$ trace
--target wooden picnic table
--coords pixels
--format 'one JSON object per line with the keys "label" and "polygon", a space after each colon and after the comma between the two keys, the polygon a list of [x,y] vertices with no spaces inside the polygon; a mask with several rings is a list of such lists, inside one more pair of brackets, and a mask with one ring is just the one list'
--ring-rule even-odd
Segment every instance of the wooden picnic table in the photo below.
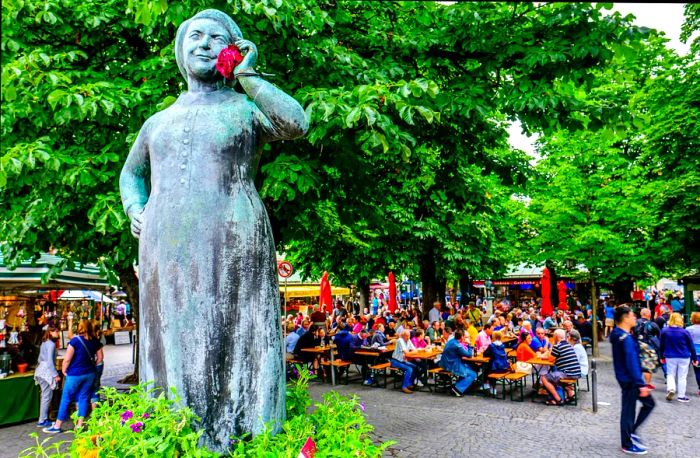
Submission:
{"label": "wooden picnic table", "polygon": [[538,357],[534,357],[526,362],[529,363],[533,365],[550,366],[550,367],[555,365],[554,361],[549,359],[543,359]]}
{"label": "wooden picnic table", "polygon": [[423,349],[419,349],[405,353],[405,357],[409,358],[426,359],[432,359],[436,357],[442,353],[442,348],[436,348],[431,350]]}
{"label": "wooden picnic table", "polygon": [[463,358],[464,362],[465,361],[471,362],[479,364],[484,364],[490,362],[490,358],[488,357],[483,356],[483,354],[476,354],[478,355],[467,358]]}
{"label": "wooden picnic table", "polygon": [[[301,351],[314,353],[321,354],[325,353],[330,351],[331,347],[332,346],[315,346],[317,347],[302,348]],[[332,348],[336,348],[335,344],[334,346],[333,344]],[[333,352],[336,353],[338,352]]]}
{"label": "wooden picnic table", "polygon": [[545,359],[537,357],[527,360],[527,363],[531,364],[535,373],[534,388],[539,390],[540,384],[540,372],[543,366],[551,367],[555,365],[554,361],[549,359]]}

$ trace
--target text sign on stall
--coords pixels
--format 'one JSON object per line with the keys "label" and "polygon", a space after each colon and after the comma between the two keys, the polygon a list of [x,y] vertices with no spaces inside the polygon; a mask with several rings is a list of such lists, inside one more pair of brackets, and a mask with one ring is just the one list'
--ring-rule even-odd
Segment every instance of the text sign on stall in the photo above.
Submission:
{"label": "text sign on stall", "polygon": [[115,345],[129,344],[130,342],[130,333],[127,331],[120,331],[114,333]]}
{"label": "text sign on stall", "polygon": [[278,267],[278,271],[279,275],[283,278],[287,278],[291,276],[293,272],[292,264],[287,261],[283,261],[279,263]]}

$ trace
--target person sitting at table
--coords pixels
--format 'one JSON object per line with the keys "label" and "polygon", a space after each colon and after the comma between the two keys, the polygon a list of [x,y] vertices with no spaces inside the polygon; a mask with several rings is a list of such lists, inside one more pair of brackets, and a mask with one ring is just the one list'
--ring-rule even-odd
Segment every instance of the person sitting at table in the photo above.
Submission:
{"label": "person sitting at table", "polygon": [[[551,353],[554,359],[555,369],[541,376],[541,380],[542,384],[552,397],[547,403],[547,405],[561,405],[565,402],[560,398],[556,388],[560,385],[560,380],[564,378],[578,379],[581,375],[581,369],[579,361],[573,348],[566,340],[566,334],[563,329],[559,329],[554,332],[555,344],[552,349]],[[573,389],[570,385],[566,385],[565,388],[567,402],[572,399],[574,394]]]}
{"label": "person sitting at table", "polygon": [[573,325],[572,321],[568,320],[563,321],[562,325],[563,329],[567,334],[571,332],[573,329]]}
{"label": "person sitting at table", "polygon": [[357,351],[361,351],[365,348],[370,348],[370,335],[369,331],[365,329],[361,329],[360,332],[352,336],[352,340],[350,344],[351,352],[351,362],[359,365],[364,385],[372,385],[374,381],[369,374],[369,358],[365,355],[356,354]]}
{"label": "person sitting at table", "polygon": [[[510,371],[510,364],[507,357],[505,347],[501,340],[503,336],[502,331],[495,331],[492,335],[493,342],[485,349],[483,356],[491,359],[485,368],[484,373],[485,380],[488,380],[488,375],[493,374],[505,373]],[[487,381],[484,385],[484,389],[487,390],[491,389],[491,394],[496,395],[496,387],[491,388],[489,383]]]}
{"label": "person sitting at table", "polygon": [[311,325],[307,331],[299,338],[293,352],[295,359],[296,359],[308,364],[311,363],[313,368],[312,373],[318,370],[319,363],[316,353],[301,351],[307,348],[313,348],[319,345],[318,336],[318,329],[315,325]]}
{"label": "person sitting at table", "polygon": [[287,327],[287,335],[285,338],[285,346],[287,359],[293,359],[294,355],[293,354],[297,343],[300,338],[299,334],[294,331],[294,323],[289,323]]}
{"label": "person sitting at table", "polygon": [[434,321],[427,330],[426,334],[432,343],[439,339],[441,335],[440,331],[439,330],[440,324],[438,321]]}
{"label": "person sitting at table", "polygon": [[405,354],[411,351],[416,350],[410,340],[410,331],[404,331],[396,341],[396,346],[390,360],[391,367],[392,367],[402,370],[404,373],[402,385],[402,391],[407,394],[412,394],[411,388],[415,385],[418,374],[418,367],[413,363],[408,361]]}
{"label": "person sitting at table", "polygon": [[438,343],[444,344],[450,340],[454,337],[453,330],[451,327],[447,326],[446,325],[443,331],[442,336]]}
{"label": "person sitting at table", "polygon": [[416,349],[426,348],[428,344],[426,341],[425,332],[421,329],[417,329],[414,335],[411,339],[411,341]]}
{"label": "person sitting at table", "polygon": [[543,322],[543,327],[545,330],[549,330],[551,328],[556,326],[556,323],[552,316],[550,315],[545,318]]}
{"label": "person sitting at table", "polygon": [[532,340],[532,335],[525,330],[520,333],[519,340],[519,344],[516,351],[516,361],[526,362],[531,359],[537,357],[537,353],[531,348],[530,344]]}
{"label": "person sitting at table", "polygon": [[532,327],[532,323],[529,319],[525,319],[522,323],[521,330],[526,330],[534,339],[535,335],[535,334]]}
{"label": "person sitting at table", "polygon": [[491,344],[492,326],[488,323],[483,326],[483,330],[478,333],[474,346],[478,354],[485,351]]}
{"label": "person sitting at table", "polygon": [[373,336],[372,335],[371,346],[374,347],[384,347],[390,343],[385,334],[384,333],[385,328],[383,324],[377,325]]}
{"label": "person sitting at table", "polygon": [[474,323],[470,320],[468,319],[466,322],[467,327],[465,335],[469,340],[469,344],[474,347],[479,332],[476,327]]}
{"label": "person sitting at table", "polygon": [[309,319],[304,319],[299,329],[296,331],[299,336],[301,336],[307,332],[310,329],[311,323]]}
{"label": "person sitting at table", "polygon": [[531,348],[538,353],[539,353],[540,357],[546,352],[551,349],[551,345],[549,341],[546,336],[546,332],[543,327],[536,330],[536,336],[532,340],[530,344]]}
{"label": "person sitting at table", "polygon": [[588,374],[588,361],[587,354],[585,349],[581,343],[581,337],[579,332],[575,330],[571,330],[567,335],[567,339],[569,343],[573,348],[576,354],[579,364],[581,371],[581,377],[586,377]]}
{"label": "person sitting at table", "polygon": [[591,322],[586,320],[583,314],[579,314],[574,322],[574,326],[581,336],[581,340],[582,344],[590,344],[592,341],[592,326]]}
{"label": "person sitting at table", "polygon": [[446,344],[440,359],[439,364],[442,368],[458,377],[458,380],[452,388],[452,392],[458,397],[461,397],[477,377],[476,373],[463,358],[468,358],[473,356],[473,349],[466,341],[466,336],[462,331],[458,330],[454,333],[454,338]]}
{"label": "person sitting at table", "polygon": [[352,348],[353,337],[350,333],[348,327],[342,322],[338,325],[338,329],[334,336],[334,342],[337,348],[338,353],[338,357],[340,360],[350,362],[352,358],[353,349]]}

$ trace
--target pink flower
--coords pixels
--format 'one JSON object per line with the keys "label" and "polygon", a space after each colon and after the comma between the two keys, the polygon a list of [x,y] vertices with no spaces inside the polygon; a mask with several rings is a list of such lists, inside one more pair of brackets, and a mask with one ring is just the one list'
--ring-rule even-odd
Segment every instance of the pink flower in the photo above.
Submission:
{"label": "pink flower", "polygon": [[150,414],[147,412],[143,414],[142,417],[142,418],[146,419],[150,418]]}
{"label": "pink flower", "polygon": [[217,71],[225,78],[231,80],[233,79],[233,73],[235,68],[243,61],[243,57],[238,48],[234,45],[229,45],[228,48],[224,48],[218,55],[216,66]]}
{"label": "pink flower", "polygon": [[133,417],[133,412],[129,410],[125,410],[121,415],[121,423],[122,425],[128,420]]}
{"label": "pink flower", "polygon": [[130,425],[132,432],[136,433],[141,432],[144,425],[142,422],[137,422],[135,423]]}
{"label": "pink flower", "polygon": [[366,410],[366,406],[365,402],[361,402],[359,405],[361,410],[363,411],[361,412],[365,412]]}

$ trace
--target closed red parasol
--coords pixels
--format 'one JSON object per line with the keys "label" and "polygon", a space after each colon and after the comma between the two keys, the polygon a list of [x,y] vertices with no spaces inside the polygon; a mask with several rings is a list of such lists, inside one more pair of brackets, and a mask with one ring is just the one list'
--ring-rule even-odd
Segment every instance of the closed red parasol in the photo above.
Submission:
{"label": "closed red parasol", "polygon": [[553,309],[552,305],[551,296],[550,273],[549,270],[546,266],[543,271],[541,283],[542,287],[542,300],[541,315],[544,317],[549,316],[553,314]]}
{"label": "closed red parasol", "polygon": [[567,299],[567,290],[566,285],[564,281],[560,281],[557,283],[558,291],[558,298],[559,302],[558,307],[559,310],[568,310]]}
{"label": "closed red parasol", "polygon": [[328,278],[328,272],[324,272],[321,280],[320,287],[320,299],[319,301],[321,310],[327,313],[331,313],[333,309],[331,287],[330,282]]}
{"label": "closed red parasol", "polygon": [[389,297],[388,306],[389,310],[393,315],[398,306],[396,298],[397,294],[395,277],[393,272],[389,272],[388,276],[389,288]]}

